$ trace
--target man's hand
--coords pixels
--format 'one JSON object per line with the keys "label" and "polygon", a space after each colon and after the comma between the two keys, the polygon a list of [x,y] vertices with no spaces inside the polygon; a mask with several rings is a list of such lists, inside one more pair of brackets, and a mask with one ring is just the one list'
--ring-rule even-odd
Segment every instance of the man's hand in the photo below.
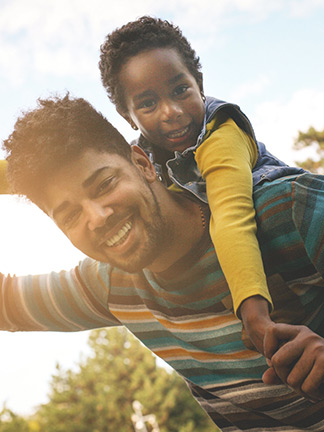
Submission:
{"label": "man's hand", "polygon": [[267,359],[270,359],[270,369],[264,373],[263,378],[264,383],[269,384],[276,384],[281,381],[293,389],[298,393],[314,401],[324,399],[324,339],[304,326],[297,326],[285,324],[276,324],[267,329],[264,338],[264,354]]}
{"label": "man's hand", "polygon": [[260,353],[264,354],[264,336],[268,327],[275,325],[272,321],[270,317],[269,310],[269,305],[267,301],[263,297],[259,296],[254,296],[246,299],[241,305],[239,311],[241,315],[243,325],[247,335],[253,344]]}

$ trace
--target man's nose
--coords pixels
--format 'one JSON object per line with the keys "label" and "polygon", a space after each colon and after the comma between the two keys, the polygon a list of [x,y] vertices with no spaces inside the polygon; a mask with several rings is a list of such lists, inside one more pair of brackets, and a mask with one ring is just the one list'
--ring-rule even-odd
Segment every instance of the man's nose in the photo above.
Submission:
{"label": "man's nose", "polygon": [[88,222],[88,226],[89,230],[93,231],[98,228],[104,226],[106,222],[108,217],[112,215],[114,212],[112,208],[110,206],[99,203],[92,201],[86,203],[86,210]]}
{"label": "man's nose", "polygon": [[181,107],[176,101],[169,100],[164,102],[163,101],[162,108],[163,120],[168,122],[177,120],[181,115],[182,115],[183,111]]}

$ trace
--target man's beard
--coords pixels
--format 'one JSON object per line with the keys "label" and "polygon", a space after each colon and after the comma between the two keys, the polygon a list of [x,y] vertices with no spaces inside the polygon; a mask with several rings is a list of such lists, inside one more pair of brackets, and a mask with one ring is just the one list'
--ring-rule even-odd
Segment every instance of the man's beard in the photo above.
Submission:
{"label": "man's beard", "polygon": [[[169,236],[169,228],[167,222],[163,216],[158,202],[154,192],[149,184],[145,182],[145,184],[150,194],[151,199],[146,199],[147,206],[151,212],[149,221],[144,221],[145,236],[143,236],[143,242],[138,242],[127,252],[127,256],[114,259],[113,256],[109,258],[109,264],[129,273],[137,273],[150,266],[157,258],[167,243]],[[140,216],[139,212],[137,212],[135,218],[139,218]]]}

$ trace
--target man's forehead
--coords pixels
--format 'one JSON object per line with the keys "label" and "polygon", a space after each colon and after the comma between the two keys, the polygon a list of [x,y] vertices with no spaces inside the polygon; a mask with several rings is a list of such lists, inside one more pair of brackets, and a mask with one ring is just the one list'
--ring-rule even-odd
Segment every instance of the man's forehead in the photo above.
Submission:
{"label": "man's forehead", "polygon": [[[89,177],[91,177],[98,171],[105,169],[113,170],[121,167],[122,166],[127,166],[131,163],[120,155],[116,153],[109,152],[104,150],[100,151],[96,149],[91,149],[91,148],[82,152],[82,153],[72,160],[67,162],[59,171],[60,175],[69,177],[71,172],[73,172],[73,176],[79,178],[82,183]],[[85,186],[87,186],[89,182],[85,182]]]}

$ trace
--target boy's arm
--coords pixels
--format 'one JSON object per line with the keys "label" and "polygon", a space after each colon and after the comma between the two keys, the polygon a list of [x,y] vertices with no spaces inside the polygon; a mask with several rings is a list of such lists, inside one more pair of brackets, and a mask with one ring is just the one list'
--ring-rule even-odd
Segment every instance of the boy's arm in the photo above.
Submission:
{"label": "boy's arm", "polygon": [[275,324],[271,319],[269,313],[269,305],[268,300],[258,295],[250,297],[243,301],[241,305],[239,310],[244,327],[247,334],[257,349],[260,353],[264,354],[264,336],[267,330]]}
{"label": "boy's arm", "polygon": [[[253,189],[252,170],[257,158],[257,148],[252,139],[236,125],[232,119],[227,119],[198,147],[195,157],[199,168],[206,181],[207,194],[212,217],[210,228],[211,235],[221,265],[232,294],[235,314],[240,315],[242,304],[243,319],[246,329],[253,342],[262,353],[263,347],[262,341],[266,326],[271,324],[268,309],[272,304],[265,277],[262,260],[256,233],[255,213],[252,196]],[[250,314],[245,314],[245,310],[250,303],[255,303],[256,299],[261,313],[255,313],[252,320],[248,320]]]}

